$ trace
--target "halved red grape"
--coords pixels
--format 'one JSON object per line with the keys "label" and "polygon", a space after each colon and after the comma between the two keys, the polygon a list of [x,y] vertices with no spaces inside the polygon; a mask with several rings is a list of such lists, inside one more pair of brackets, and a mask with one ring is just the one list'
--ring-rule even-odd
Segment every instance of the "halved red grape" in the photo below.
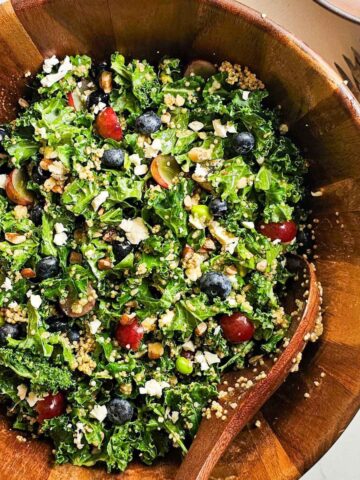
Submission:
{"label": "halved red grape", "polygon": [[239,343],[250,340],[253,336],[255,329],[254,324],[242,313],[238,312],[228,316],[222,316],[220,319],[220,324],[223,332],[223,336],[231,343]]}
{"label": "halved red grape", "polygon": [[37,403],[35,408],[38,414],[37,420],[40,424],[46,419],[50,419],[59,416],[65,412],[66,405],[66,401],[65,396],[62,392],[58,392],[58,393],[54,395],[50,393],[45,398],[41,400]]}
{"label": "halved red grape", "polygon": [[13,202],[19,205],[27,206],[33,204],[34,198],[32,192],[28,191],[26,187],[27,177],[25,171],[21,169],[16,168],[6,176],[6,180],[5,189],[7,197]]}
{"label": "halved red grape", "polygon": [[295,222],[291,220],[288,221],[275,223],[276,222],[265,223],[263,222],[259,224],[258,229],[259,232],[273,241],[275,240],[279,240],[283,243],[287,243],[292,241],[296,237],[297,231],[297,226]]}
{"label": "halved red grape", "polygon": [[123,136],[122,129],[117,115],[112,107],[106,107],[100,112],[96,118],[95,124],[97,132],[101,137],[106,138],[110,138],[117,141],[121,140]]}
{"label": "halved red grape", "polygon": [[169,155],[159,155],[153,159],[150,167],[151,173],[155,181],[162,187],[168,189],[178,175],[181,171],[180,167],[176,161],[175,158]]}

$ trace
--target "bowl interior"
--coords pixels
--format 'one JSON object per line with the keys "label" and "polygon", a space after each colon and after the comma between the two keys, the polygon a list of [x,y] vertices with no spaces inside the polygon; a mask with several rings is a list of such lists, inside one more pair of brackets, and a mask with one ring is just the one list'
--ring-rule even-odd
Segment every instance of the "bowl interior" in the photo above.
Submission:
{"label": "bowl interior", "polygon": [[[359,297],[360,273],[359,207],[360,203],[360,113],[358,104],[336,74],[302,44],[259,14],[231,0],[134,0],[127,2],[107,0],[14,0],[0,5],[0,122],[14,118],[19,97],[26,87],[25,71],[36,72],[45,57],[54,54],[60,56],[77,53],[88,53],[100,59],[117,49],[127,55],[156,60],[165,54],[209,59],[214,62],[225,59],[249,66],[267,84],[273,105],[281,105],[283,121],[289,125],[291,134],[311,163],[310,183],[313,190],[322,188],[322,196],[312,198],[313,222],[317,237],[317,270],[324,289],[325,333],[318,343],[306,349],[300,373],[291,376],[259,413],[263,428],[246,428],[236,439],[214,471],[214,478],[258,478],[262,480],[289,480],[297,478],[327,450],[350,420],[360,404],[360,386],[357,378],[360,365]],[[12,480],[24,474],[30,479],[103,479],[107,478],[142,479],[172,479],[180,458],[174,455],[150,468],[135,462],[124,475],[109,475],[100,469],[88,470],[70,466],[53,467],[49,460],[50,447],[39,441],[20,443],[16,440],[16,434],[3,427],[0,432],[0,445],[4,460],[0,468],[3,477]],[[320,380],[320,387],[315,387],[314,380]],[[304,392],[310,392],[310,398],[304,398]]]}

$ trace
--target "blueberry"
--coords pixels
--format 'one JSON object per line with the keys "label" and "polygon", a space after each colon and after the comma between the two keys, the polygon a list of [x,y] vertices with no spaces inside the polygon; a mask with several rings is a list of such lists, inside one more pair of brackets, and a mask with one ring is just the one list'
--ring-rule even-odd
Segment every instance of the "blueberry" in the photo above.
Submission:
{"label": "blueberry", "polygon": [[92,65],[90,71],[90,75],[93,80],[97,81],[100,74],[104,71],[110,71],[110,69],[108,64],[106,61],[102,61],[101,63],[95,64]]}
{"label": "blueberry", "polygon": [[97,106],[100,102],[105,104],[106,105],[108,104],[109,100],[109,94],[105,93],[100,90],[98,90],[93,92],[87,97],[86,104],[89,111],[92,106]]}
{"label": "blueberry", "polygon": [[253,135],[249,132],[241,132],[237,134],[236,134],[233,140],[234,142],[234,149],[236,153],[240,155],[244,155],[248,153],[254,149],[255,145],[255,139]]}
{"label": "blueberry", "polygon": [[135,127],[137,131],[143,134],[148,135],[153,133],[157,131],[161,126],[161,119],[154,111],[150,111],[143,114],[136,119],[135,123]]}
{"label": "blueberry", "polygon": [[134,410],[132,405],[126,400],[117,398],[113,398],[107,405],[107,417],[109,421],[120,426],[128,421],[130,421],[133,416]]}
{"label": "blueberry", "polygon": [[76,328],[75,326],[70,329],[69,330],[67,334],[68,338],[71,343],[75,342],[79,342],[80,338],[80,333],[77,327]]}
{"label": "blueberry", "polygon": [[210,201],[210,202],[209,206],[210,210],[214,217],[222,217],[227,211],[227,203],[219,198],[215,198]]}
{"label": "blueberry", "polygon": [[31,176],[32,181],[38,184],[43,184],[47,178],[48,179],[50,176],[50,172],[48,172],[44,170],[38,165],[33,168]]}
{"label": "blueberry", "polygon": [[37,204],[31,209],[30,214],[30,218],[35,225],[36,226],[37,226],[41,225],[42,221],[43,207],[41,204]]}
{"label": "blueberry", "polygon": [[109,149],[104,151],[101,162],[102,166],[106,168],[119,169],[121,168],[124,162],[124,152],[122,149],[118,149],[114,148],[115,149]]}
{"label": "blueberry", "polygon": [[125,258],[128,254],[132,252],[133,248],[132,244],[127,240],[124,240],[124,242],[119,242],[113,243],[113,251],[115,258],[118,262]]}
{"label": "blueberry", "polygon": [[48,325],[48,330],[51,332],[63,332],[67,331],[68,327],[68,323],[64,317],[54,316],[47,318],[46,322]]}
{"label": "blueberry", "polygon": [[200,282],[200,287],[210,298],[219,297],[224,300],[231,292],[231,283],[229,279],[223,274],[211,271],[206,273],[201,277]]}
{"label": "blueberry", "polygon": [[0,344],[6,344],[7,342],[6,338],[7,339],[8,337],[16,339],[20,337],[21,331],[21,327],[17,324],[9,324],[7,323],[1,327],[0,328]]}
{"label": "blueberry", "polygon": [[36,266],[36,278],[41,281],[55,276],[59,273],[59,263],[56,257],[52,256],[47,256],[40,260]]}

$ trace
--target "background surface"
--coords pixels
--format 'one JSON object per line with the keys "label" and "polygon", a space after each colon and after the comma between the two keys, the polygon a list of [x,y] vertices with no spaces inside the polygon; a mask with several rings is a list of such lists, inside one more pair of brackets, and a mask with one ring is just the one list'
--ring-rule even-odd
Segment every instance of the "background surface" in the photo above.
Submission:
{"label": "background surface", "polygon": [[[315,51],[321,55],[330,65],[334,66],[334,62],[341,66],[350,77],[350,70],[343,57],[344,54],[353,61],[354,56],[351,47],[360,52],[360,25],[345,20],[319,6],[311,0],[241,0],[241,2],[265,14],[304,41]],[[314,467],[303,476],[301,480],[360,480],[360,475],[360,411],[336,443]]]}

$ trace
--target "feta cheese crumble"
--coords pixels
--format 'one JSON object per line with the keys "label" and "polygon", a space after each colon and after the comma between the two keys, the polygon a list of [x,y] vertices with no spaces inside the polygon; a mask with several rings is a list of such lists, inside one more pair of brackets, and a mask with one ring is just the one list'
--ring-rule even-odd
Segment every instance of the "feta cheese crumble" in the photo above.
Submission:
{"label": "feta cheese crumble", "polygon": [[146,382],[144,387],[140,387],[139,390],[140,394],[146,394],[150,396],[154,396],[159,398],[162,396],[162,392],[164,388],[166,388],[170,387],[170,384],[164,381],[160,382],[154,379],[152,379]]}
{"label": "feta cheese crumble", "polygon": [[107,415],[107,409],[105,405],[95,405],[93,408],[89,413],[90,417],[94,418],[100,422],[103,422]]}
{"label": "feta cheese crumble", "polygon": [[100,207],[107,199],[109,196],[109,194],[106,190],[101,192],[92,200],[91,204],[94,210],[97,211]]}
{"label": "feta cheese crumble", "polygon": [[121,229],[125,231],[127,238],[131,244],[138,245],[142,241],[149,237],[149,232],[142,218],[137,216],[135,219],[124,219],[119,225]]}

